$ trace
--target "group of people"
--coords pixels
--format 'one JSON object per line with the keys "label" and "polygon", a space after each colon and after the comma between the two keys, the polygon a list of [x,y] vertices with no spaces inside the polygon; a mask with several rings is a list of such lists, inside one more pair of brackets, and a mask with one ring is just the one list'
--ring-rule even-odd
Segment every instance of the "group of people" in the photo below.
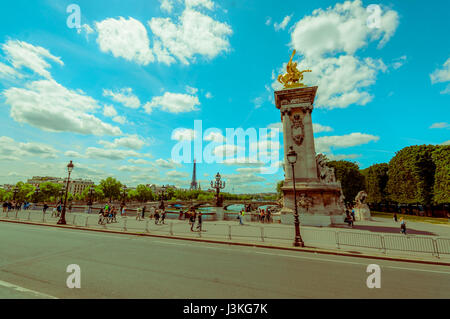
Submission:
{"label": "group of people", "polygon": [[28,202],[22,202],[24,203],[13,201],[6,201],[2,204],[3,210],[3,212],[8,212],[12,210],[19,211],[23,209],[24,210],[26,210],[30,208],[31,204]]}
{"label": "group of people", "polygon": [[271,212],[269,208],[258,208],[258,220],[263,223],[267,223],[271,222]]}
{"label": "group of people", "polygon": [[[353,228],[355,219],[355,211],[353,207],[347,207],[346,208],[345,212],[346,216],[344,220],[344,222],[348,224],[351,228]],[[351,208],[351,210],[349,209]]]}
{"label": "group of people", "polygon": [[[116,216],[117,214],[117,210],[114,206],[109,203],[107,203],[104,208],[100,208],[99,213],[99,217],[98,224],[115,223],[117,222]],[[122,215],[124,212],[124,208],[122,207],[120,209]]]}

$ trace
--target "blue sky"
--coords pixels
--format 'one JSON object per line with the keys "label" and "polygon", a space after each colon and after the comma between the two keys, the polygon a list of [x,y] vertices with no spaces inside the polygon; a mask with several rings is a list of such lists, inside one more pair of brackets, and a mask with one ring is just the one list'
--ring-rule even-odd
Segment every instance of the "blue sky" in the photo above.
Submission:
{"label": "blue sky", "polygon": [[[0,115],[3,120],[0,130],[0,183],[12,183],[36,175],[64,176],[66,163],[72,159],[75,164],[74,177],[90,178],[97,181],[108,176],[115,176],[128,185],[169,183],[182,187],[189,187],[192,164],[171,162],[171,151],[179,137],[190,138],[189,130],[180,135],[175,129],[193,129],[195,120],[201,120],[203,129],[214,127],[223,131],[227,128],[263,128],[279,126],[280,116],[273,103],[273,91],[281,87],[275,80],[295,47],[300,69],[313,69],[305,75],[305,85],[319,85],[313,116],[317,152],[324,152],[329,158],[355,160],[363,169],[375,163],[386,162],[400,149],[408,145],[449,143],[450,62],[448,1],[431,1],[425,6],[420,1],[281,1],[156,0],[150,1],[34,1],[18,0],[0,4]],[[218,170],[228,182],[227,190],[238,192],[273,191],[277,181],[283,179],[282,167],[275,174],[262,174],[260,166],[243,163],[213,164],[198,164],[198,177],[204,189]],[[68,28],[66,7],[75,2],[81,10],[81,28]],[[366,9],[370,4],[378,4],[379,16]],[[282,161],[282,144],[272,151]]]}

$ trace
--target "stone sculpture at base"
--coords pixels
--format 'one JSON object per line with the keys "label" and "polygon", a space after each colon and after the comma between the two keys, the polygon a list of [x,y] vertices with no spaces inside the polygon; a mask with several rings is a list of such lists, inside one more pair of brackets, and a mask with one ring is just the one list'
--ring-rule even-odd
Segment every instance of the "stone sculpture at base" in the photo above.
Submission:
{"label": "stone sculpture at base", "polygon": [[[295,182],[299,216],[301,224],[306,225],[325,226],[344,223],[344,209],[342,203],[340,182],[336,180],[333,168],[326,166],[326,158],[321,154],[316,156],[311,115],[317,87],[302,87],[275,91],[275,103],[281,114],[281,120],[283,125],[285,182],[282,188],[283,194],[283,208],[281,212],[281,223],[292,224],[294,220],[293,214],[294,210],[294,198],[293,183]],[[291,145],[298,155],[298,159],[294,166],[295,172],[295,181],[293,179],[292,169],[287,160],[286,155]]]}
{"label": "stone sculpture at base", "polygon": [[355,213],[355,219],[356,221],[365,220],[371,220],[370,208],[369,207],[366,203],[367,193],[364,191],[360,191],[355,198],[355,202],[356,202],[354,209]]}

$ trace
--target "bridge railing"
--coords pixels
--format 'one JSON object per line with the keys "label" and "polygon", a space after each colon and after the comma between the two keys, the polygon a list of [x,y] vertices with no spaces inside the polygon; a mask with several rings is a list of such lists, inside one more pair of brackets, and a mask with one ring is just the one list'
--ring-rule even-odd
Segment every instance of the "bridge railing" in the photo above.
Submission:
{"label": "bridge railing", "polygon": [[[279,244],[284,246],[292,244],[295,236],[294,227],[270,224],[250,224],[240,225],[235,223],[213,222],[203,222],[202,227],[203,231],[199,231],[196,224],[191,232],[189,221],[181,221],[174,219],[166,219],[164,224],[155,224],[155,220],[147,218],[141,220],[133,216],[125,217],[117,216],[116,220],[101,218],[96,214],[68,213],[65,218],[68,225],[84,228],[97,228],[118,231],[138,233],[146,233],[164,236],[173,236],[237,241],[253,243],[263,242],[275,245]],[[418,235],[403,235],[399,234],[360,232],[352,230],[342,230],[301,226],[302,239],[307,247],[311,247],[339,249],[360,249],[380,252],[384,254],[388,254],[400,252],[414,255],[423,254],[438,257],[450,257],[450,238]],[[21,210],[17,211],[0,212],[0,219],[26,221],[30,222],[54,224],[58,221],[59,217],[49,211],[45,212],[34,210]]]}

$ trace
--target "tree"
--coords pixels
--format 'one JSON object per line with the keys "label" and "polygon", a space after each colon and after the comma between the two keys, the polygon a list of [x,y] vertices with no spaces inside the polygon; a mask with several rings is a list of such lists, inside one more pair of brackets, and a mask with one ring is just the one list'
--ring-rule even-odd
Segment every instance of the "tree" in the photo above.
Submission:
{"label": "tree", "polygon": [[417,145],[403,148],[393,157],[389,163],[389,168],[388,173],[389,177],[387,187],[389,194],[389,198],[394,202],[410,204],[418,203],[428,205],[432,203],[433,196],[434,180],[436,166],[432,158],[432,153],[437,147],[433,145]]}
{"label": "tree", "polygon": [[112,177],[109,177],[105,179],[100,181],[99,185],[105,197],[112,201],[113,198],[120,198],[122,185],[119,181]]}
{"label": "tree", "polygon": [[16,185],[17,189],[18,187],[18,191],[16,194],[15,200],[18,202],[22,202],[31,200],[31,198],[34,192],[35,188],[33,185],[24,183],[22,182],[18,182]]}
{"label": "tree", "polygon": [[385,203],[387,200],[387,190],[386,188],[388,180],[388,171],[389,165],[386,163],[379,164],[375,164],[361,171],[365,178],[365,188],[368,195],[367,202],[370,203],[377,203],[375,204]]}
{"label": "tree", "polygon": [[343,160],[338,161],[331,161],[327,163],[327,166],[335,168],[335,175],[337,180],[341,182],[342,191],[344,196],[347,203],[352,203],[358,192],[365,189],[365,179],[359,170],[359,166],[355,163]]}
{"label": "tree", "polygon": [[145,185],[141,184],[136,187],[136,199],[139,201],[143,202],[151,200],[154,198],[152,190],[148,187]]}
{"label": "tree", "polygon": [[55,201],[55,199],[59,199],[60,195],[60,191],[63,189],[64,185],[57,183],[48,182],[44,182],[39,185],[40,190],[39,195],[39,199],[43,201]]}
{"label": "tree", "polygon": [[277,189],[277,199],[280,199],[283,195],[282,187],[284,186],[284,180],[280,181],[277,184],[276,191]]}
{"label": "tree", "polygon": [[446,204],[450,203],[450,145],[444,145],[442,146],[438,146],[432,153],[432,159],[435,165],[434,183],[433,192],[433,204]]}

